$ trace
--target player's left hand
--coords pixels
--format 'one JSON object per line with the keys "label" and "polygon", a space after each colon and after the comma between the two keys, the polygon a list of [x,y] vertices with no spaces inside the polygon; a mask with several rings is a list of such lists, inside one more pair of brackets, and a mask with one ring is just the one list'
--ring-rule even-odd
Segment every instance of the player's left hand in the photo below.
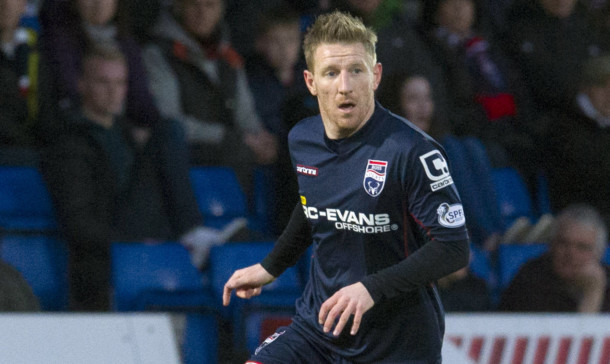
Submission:
{"label": "player's left hand", "polygon": [[329,333],[337,318],[339,318],[333,332],[333,336],[339,336],[352,314],[354,317],[350,334],[354,335],[357,333],[364,313],[374,306],[374,301],[365,287],[362,283],[358,282],[341,289],[323,303],[320,309],[319,316],[319,323],[324,326],[324,332]]}

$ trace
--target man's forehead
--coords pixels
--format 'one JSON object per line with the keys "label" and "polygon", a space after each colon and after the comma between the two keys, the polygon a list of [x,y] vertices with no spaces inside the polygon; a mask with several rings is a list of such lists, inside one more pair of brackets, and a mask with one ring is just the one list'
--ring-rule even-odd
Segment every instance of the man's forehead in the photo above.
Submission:
{"label": "man's forehead", "polygon": [[582,223],[571,221],[567,221],[562,224],[559,228],[560,234],[564,242],[587,242],[595,244],[597,235],[597,231],[595,227],[590,224]]}
{"label": "man's forehead", "polygon": [[329,63],[348,62],[352,63],[359,62],[370,62],[371,58],[361,43],[321,43],[316,49],[315,54],[314,52],[316,63],[321,65]]}

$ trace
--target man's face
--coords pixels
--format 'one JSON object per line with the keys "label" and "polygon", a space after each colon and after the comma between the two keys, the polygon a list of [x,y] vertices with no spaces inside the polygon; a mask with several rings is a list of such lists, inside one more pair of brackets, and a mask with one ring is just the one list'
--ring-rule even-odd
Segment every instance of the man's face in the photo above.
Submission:
{"label": "man's face", "polygon": [[542,7],[549,13],[554,16],[558,18],[565,18],[569,17],[572,13],[578,0],[540,0]]}
{"label": "man's face", "polygon": [[299,24],[295,23],[293,24],[284,24],[278,25],[268,30],[257,45],[260,51],[265,57],[267,61],[273,68],[277,69],[292,68],[298,60],[300,53],[301,42]]}
{"label": "man's face", "polygon": [[610,76],[604,84],[589,87],[586,92],[596,110],[606,118],[610,118]]}
{"label": "man's face", "polygon": [[439,25],[445,27],[451,32],[462,35],[466,35],[470,32],[475,20],[475,6],[472,0],[445,0],[441,2],[437,11],[437,21]]}
{"label": "man's face", "polygon": [[584,267],[595,262],[599,259],[599,253],[597,249],[597,233],[591,226],[574,222],[562,225],[557,239],[553,242],[551,247],[553,268],[556,274],[562,278],[568,280],[572,280],[577,277]]}
{"label": "man's face", "polygon": [[222,19],[223,11],[223,4],[222,0],[178,0],[182,2],[182,8],[181,12],[184,28],[198,38],[207,38],[212,34]]}
{"label": "man's face", "polygon": [[22,16],[25,11],[26,7],[26,0],[0,0],[0,32],[9,31],[16,29]]}
{"label": "man's face", "polygon": [[122,112],[127,90],[127,68],[125,63],[120,60],[106,60],[99,58],[91,58],[86,61],[84,65],[83,75],[79,82],[79,89],[82,99],[83,107],[91,112],[103,117],[114,117]]}
{"label": "man's face", "polygon": [[374,64],[371,56],[366,53],[364,46],[360,43],[336,43],[328,44],[324,43],[318,46],[314,53],[314,71],[308,70],[304,71],[305,82],[311,94],[317,97],[322,118],[327,136],[332,139],[344,138],[350,136],[362,127],[371,116],[375,108],[374,93],[378,86],[381,79],[382,68],[380,63]]}
{"label": "man's face", "polygon": [[105,25],[113,19],[117,11],[118,0],[77,0],[77,6],[83,20],[93,25]]}
{"label": "man's face", "polygon": [[434,112],[434,102],[432,96],[431,86],[426,78],[417,76],[406,79],[402,87],[400,98],[404,116],[424,131],[428,132],[430,128],[432,119]]}

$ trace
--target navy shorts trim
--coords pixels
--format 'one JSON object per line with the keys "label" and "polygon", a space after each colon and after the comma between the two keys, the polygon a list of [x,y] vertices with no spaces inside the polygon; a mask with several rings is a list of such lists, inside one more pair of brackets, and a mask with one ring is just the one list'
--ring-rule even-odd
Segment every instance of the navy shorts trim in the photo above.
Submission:
{"label": "navy shorts trim", "polygon": [[249,360],[249,362],[265,364],[281,364],[292,363],[297,364],[304,363],[334,364],[347,363],[337,359],[336,354],[332,353],[326,348],[310,341],[300,332],[291,325],[278,328],[275,333],[267,338],[256,350]]}

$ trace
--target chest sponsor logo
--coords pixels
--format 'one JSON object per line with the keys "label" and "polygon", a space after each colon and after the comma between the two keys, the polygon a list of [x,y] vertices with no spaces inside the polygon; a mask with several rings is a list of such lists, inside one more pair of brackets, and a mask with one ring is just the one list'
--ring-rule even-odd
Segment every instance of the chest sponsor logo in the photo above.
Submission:
{"label": "chest sponsor logo", "polygon": [[372,160],[368,160],[363,182],[363,186],[365,190],[370,196],[375,197],[379,195],[382,191],[384,187],[386,179],[387,168],[388,162],[386,161]]}
{"label": "chest sponsor logo", "polygon": [[296,168],[297,173],[310,176],[318,176],[318,168],[314,167],[307,166],[299,164],[298,165],[297,163]]}
{"label": "chest sponsor logo", "polygon": [[444,227],[453,228],[463,226],[465,223],[465,217],[462,204],[454,204],[450,205],[447,203],[441,203],[437,209],[438,218],[438,222]]}
{"label": "chest sponsor logo", "polygon": [[434,150],[419,157],[428,179],[432,181],[430,185],[432,191],[436,191],[453,184],[453,180],[450,174],[447,162],[440,152],[438,150]]}
{"label": "chest sponsor logo", "polygon": [[304,204],[303,208],[306,217],[312,221],[325,220],[332,223],[337,230],[345,230],[365,234],[374,234],[385,233],[398,230],[398,225],[391,223],[390,217],[388,213],[367,214],[360,212],[331,208],[319,209],[313,206],[305,206]]}

